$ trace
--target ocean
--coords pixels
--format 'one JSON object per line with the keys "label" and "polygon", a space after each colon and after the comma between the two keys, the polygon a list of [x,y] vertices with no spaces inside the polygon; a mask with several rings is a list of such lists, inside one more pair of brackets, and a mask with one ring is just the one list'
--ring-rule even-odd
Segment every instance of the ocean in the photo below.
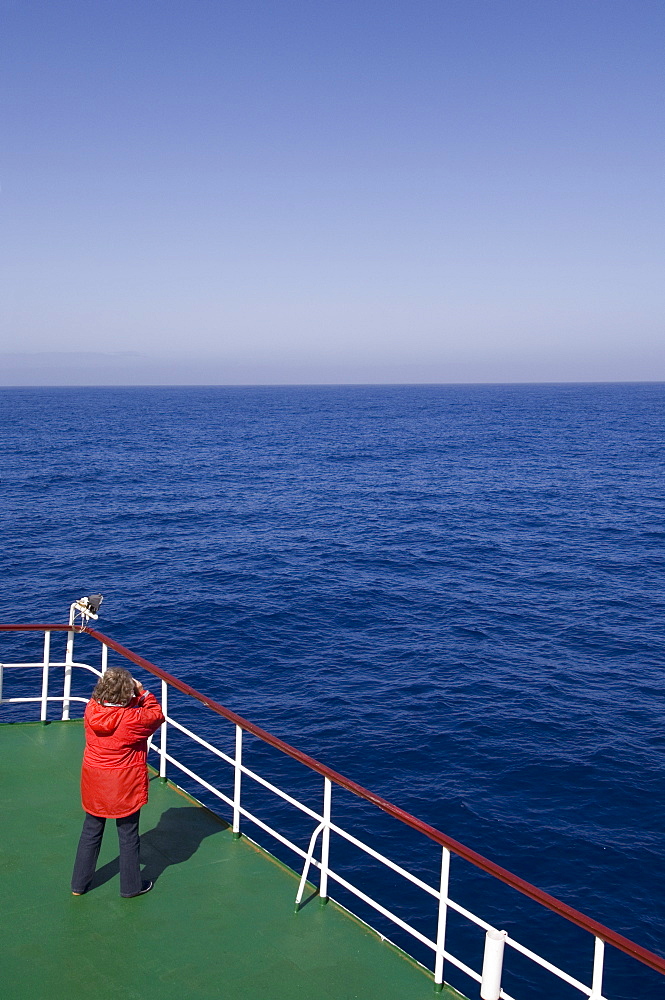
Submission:
{"label": "ocean", "polygon": [[[70,601],[94,591],[105,594],[98,628],[222,703],[564,901],[662,955],[665,910],[664,703],[665,383],[627,384],[81,388],[0,389],[3,549],[0,621],[65,621]],[[453,868],[452,897],[590,982],[592,941],[508,890],[495,891],[463,861]],[[438,849],[380,813],[375,832],[380,850],[436,882]],[[364,888],[385,892],[394,909],[433,933],[431,908],[418,890],[393,889],[392,880],[340,846]],[[662,980],[630,960],[608,958],[608,994],[617,1000],[648,1000],[665,995]],[[517,963],[505,989],[520,998],[581,996]],[[333,818],[356,819],[364,834],[375,820],[341,795]],[[370,922],[425,962],[430,954],[370,916]],[[308,777],[286,768],[285,781],[305,795]],[[482,934],[468,943],[459,931],[460,948],[482,954]],[[469,981],[447,968],[446,978],[470,993]],[[204,718],[200,730],[213,740],[217,720]],[[294,824],[294,832],[306,843],[312,826]],[[270,842],[266,845],[293,865],[299,861]]]}

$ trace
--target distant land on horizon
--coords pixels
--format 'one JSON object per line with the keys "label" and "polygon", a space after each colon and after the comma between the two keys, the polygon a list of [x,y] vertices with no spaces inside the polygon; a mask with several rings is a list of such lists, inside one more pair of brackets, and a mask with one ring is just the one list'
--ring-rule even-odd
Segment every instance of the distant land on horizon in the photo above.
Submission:
{"label": "distant land on horizon", "polygon": [[252,361],[237,358],[153,356],[131,351],[113,352],[0,352],[0,387],[192,385],[460,384],[630,382],[665,382],[665,372],[657,365],[649,365],[648,360],[624,366],[619,375],[618,365],[602,359],[588,359],[585,363],[565,359],[507,358],[491,357],[486,361],[459,359],[416,359],[407,361],[362,359],[358,361],[346,359],[271,359]]}

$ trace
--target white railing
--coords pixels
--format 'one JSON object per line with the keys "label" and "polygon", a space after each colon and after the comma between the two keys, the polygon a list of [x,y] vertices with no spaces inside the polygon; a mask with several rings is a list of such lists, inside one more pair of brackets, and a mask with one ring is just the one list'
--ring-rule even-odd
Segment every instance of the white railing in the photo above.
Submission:
{"label": "white railing", "polygon": [[[665,973],[665,961],[515,877],[363,789],[214,702],[99,633],[89,633],[101,643],[100,669],[73,660],[74,631],[68,633],[65,661],[50,661],[50,631],[46,630],[42,662],[0,664],[0,704],[39,703],[41,720],[46,722],[49,703],[62,704],[61,719],[68,719],[71,702],[87,702],[87,698],[71,695],[72,670],[80,668],[100,677],[107,668],[109,644],[133,663],[161,677],[161,702],[166,721],[160,729],[159,746],[151,740],[150,750],[159,757],[159,776],[166,781],[168,762],[230,808],[233,836],[240,837],[243,818],[270,835],[304,861],[295,903],[296,913],[300,907],[311,867],[319,870],[319,897],[326,903],[330,879],[434,952],[434,988],[442,989],[445,962],[451,964],[479,984],[481,1000],[514,1000],[501,986],[505,949],[512,949],[592,1000],[605,1000],[602,983],[606,940],[661,973]],[[456,902],[448,893],[451,856],[457,854],[491,873],[494,867],[498,878],[592,933],[594,944],[590,987]],[[437,887],[427,883],[332,821],[332,796],[335,783],[371,802],[434,839],[433,832],[444,842],[441,846],[440,877]],[[436,901],[436,939],[429,937],[350,882],[330,866],[330,834],[338,836],[405,879]],[[301,802],[243,763],[243,744],[245,730],[283,751],[323,775],[322,804],[320,813]],[[235,751],[233,757],[169,715],[169,686],[174,686],[235,723]],[[305,849],[242,804],[243,778],[252,780],[311,819],[315,825]],[[230,767],[233,775],[233,797],[226,793],[169,752],[169,732],[175,730]],[[449,910],[484,932],[485,943],[481,972],[474,970],[445,947]],[[6,670],[33,669],[42,671],[41,695],[33,697],[3,697],[3,675]],[[63,669],[62,695],[49,694],[51,670]],[[321,841],[320,857],[315,857],[317,840]]]}
{"label": "white railing", "polygon": [[[0,663],[0,704],[17,704],[40,703],[40,721],[47,721],[47,707],[50,702],[62,703],[61,720],[69,720],[71,702],[87,703],[90,698],[71,695],[72,672],[76,668],[85,670],[99,677],[105,669],[108,661],[108,647],[103,646],[101,671],[87,664],[73,661],[73,632],[68,635],[65,661],[50,660],[50,647],[51,631],[44,631],[44,650],[42,662]],[[3,696],[4,678],[5,670],[26,669],[38,669],[42,670],[42,681],[41,694],[37,696],[24,696],[7,698]],[[50,669],[63,668],[63,695],[49,695],[49,679]]]}

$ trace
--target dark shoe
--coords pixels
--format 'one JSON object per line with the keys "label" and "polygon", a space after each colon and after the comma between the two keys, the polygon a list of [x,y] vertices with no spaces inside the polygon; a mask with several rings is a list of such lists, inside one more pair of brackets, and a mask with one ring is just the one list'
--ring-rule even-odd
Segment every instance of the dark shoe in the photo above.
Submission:
{"label": "dark shoe", "polygon": [[150,891],[153,887],[153,881],[143,881],[141,890],[137,893],[128,895],[129,896],[123,896],[123,898],[134,898]]}

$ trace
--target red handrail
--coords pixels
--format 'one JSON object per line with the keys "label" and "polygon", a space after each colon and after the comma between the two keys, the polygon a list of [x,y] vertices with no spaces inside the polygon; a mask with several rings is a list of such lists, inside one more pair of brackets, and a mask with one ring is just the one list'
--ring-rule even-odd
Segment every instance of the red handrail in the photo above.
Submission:
{"label": "red handrail", "polygon": [[[116,641],[93,629],[86,628],[83,632],[114,650],[134,664],[143,668],[253,735],[370,803],[509,886],[656,971],[665,975],[665,959],[646,949],[512,873],[386,800],[252,723],[181,681]],[[0,625],[0,631],[72,631],[69,625]]]}

